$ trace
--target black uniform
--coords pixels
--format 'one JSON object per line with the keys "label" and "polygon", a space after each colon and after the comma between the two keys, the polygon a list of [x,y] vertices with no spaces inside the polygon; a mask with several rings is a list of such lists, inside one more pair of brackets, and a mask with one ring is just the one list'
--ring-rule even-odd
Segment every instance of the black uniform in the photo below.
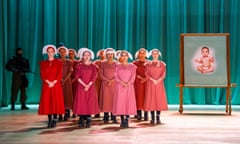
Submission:
{"label": "black uniform", "polygon": [[[21,55],[23,54],[17,54],[17,56],[14,56],[10,59],[9,60],[6,65],[6,69],[9,71],[13,72],[12,79],[11,96],[11,106],[12,104],[11,110],[15,110],[15,103],[17,99],[18,92],[20,89],[21,94],[20,95],[20,101],[22,105],[21,108],[22,110],[30,108],[26,107],[25,102],[27,97],[26,94],[26,89],[28,86],[28,81],[26,75],[27,72],[30,72],[30,69],[28,59],[25,58]],[[19,50],[18,48],[17,50]]]}

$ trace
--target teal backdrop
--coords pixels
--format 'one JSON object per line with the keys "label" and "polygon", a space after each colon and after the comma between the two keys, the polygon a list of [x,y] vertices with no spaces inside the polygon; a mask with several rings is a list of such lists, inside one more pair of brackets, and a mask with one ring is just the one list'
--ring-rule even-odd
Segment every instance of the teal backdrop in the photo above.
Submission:
{"label": "teal backdrop", "polygon": [[[160,49],[163,55],[163,60],[167,65],[167,75],[165,81],[166,90],[169,104],[179,104],[179,88],[175,85],[179,83],[180,55],[180,33],[230,33],[230,46],[231,54],[230,58],[231,64],[231,82],[239,84],[240,78],[239,57],[240,53],[239,49],[240,35],[240,14],[239,10],[240,4],[240,0],[0,0],[0,46],[1,50],[0,55],[0,102],[1,106],[5,106],[10,102],[11,73],[5,70],[4,66],[9,58],[15,54],[15,50],[18,46],[24,49],[24,54],[30,61],[31,71],[39,73],[39,61],[43,59],[42,52],[42,47],[47,44],[57,44],[62,41],[69,48],[73,48],[78,49],[82,47],[88,47],[95,51],[103,48],[110,47],[117,49],[126,49],[133,53],[142,46],[148,49],[156,48]],[[225,104],[225,97],[226,91],[222,88],[186,88],[184,91],[184,104]],[[41,88],[40,74],[27,74],[30,84],[27,90],[28,94],[28,98],[27,103],[39,103]],[[239,86],[232,89],[232,104],[240,104],[239,91]]]}

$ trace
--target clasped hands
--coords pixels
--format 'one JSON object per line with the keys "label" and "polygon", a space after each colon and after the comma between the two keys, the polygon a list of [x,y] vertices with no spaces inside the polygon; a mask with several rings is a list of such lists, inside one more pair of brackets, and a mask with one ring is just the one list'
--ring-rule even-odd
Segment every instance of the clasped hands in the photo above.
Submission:
{"label": "clasped hands", "polygon": [[130,83],[128,82],[120,81],[120,82],[124,87],[128,87]]}
{"label": "clasped hands", "polygon": [[153,85],[157,85],[161,80],[162,82],[162,78],[155,80],[157,79],[150,78],[150,80],[155,84]]}
{"label": "clasped hands", "polygon": [[138,77],[141,81],[139,82],[144,83],[148,80],[147,79],[145,76],[145,78],[140,76],[141,75],[137,75],[137,79]]}
{"label": "clasped hands", "polygon": [[49,88],[50,88],[54,87],[57,82],[57,80],[52,81],[46,80],[47,85],[48,83]]}
{"label": "clasped hands", "polygon": [[92,82],[89,83],[84,85],[84,91],[88,91],[92,84]]}
{"label": "clasped hands", "polygon": [[91,86],[93,83],[91,80],[88,84],[84,83],[81,79],[78,79],[78,82],[84,86],[84,91],[88,91]]}
{"label": "clasped hands", "polygon": [[114,81],[114,79],[110,79],[112,80],[108,80],[107,83],[108,86],[111,86]]}

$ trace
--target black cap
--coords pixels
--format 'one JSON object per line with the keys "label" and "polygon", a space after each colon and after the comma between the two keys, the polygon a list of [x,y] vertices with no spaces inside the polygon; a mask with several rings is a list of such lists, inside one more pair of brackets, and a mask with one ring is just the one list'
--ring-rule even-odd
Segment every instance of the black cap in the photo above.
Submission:
{"label": "black cap", "polygon": [[57,46],[58,47],[64,46],[64,43],[63,42],[59,42]]}

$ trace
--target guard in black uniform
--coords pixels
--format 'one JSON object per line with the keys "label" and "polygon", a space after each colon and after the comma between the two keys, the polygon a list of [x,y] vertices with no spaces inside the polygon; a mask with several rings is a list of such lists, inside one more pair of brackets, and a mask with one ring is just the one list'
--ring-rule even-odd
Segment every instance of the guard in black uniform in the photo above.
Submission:
{"label": "guard in black uniform", "polygon": [[31,71],[30,70],[28,59],[24,58],[23,56],[23,52],[22,48],[17,48],[16,51],[16,56],[14,56],[7,62],[6,67],[7,70],[13,72],[12,78],[11,97],[11,110],[15,110],[15,104],[19,90],[21,91],[20,95],[21,109],[23,110],[25,110],[30,109],[26,106],[25,102],[27,98],[26,93],[26,89],[28,86],[28,80],[26,76],[26,73]]}

